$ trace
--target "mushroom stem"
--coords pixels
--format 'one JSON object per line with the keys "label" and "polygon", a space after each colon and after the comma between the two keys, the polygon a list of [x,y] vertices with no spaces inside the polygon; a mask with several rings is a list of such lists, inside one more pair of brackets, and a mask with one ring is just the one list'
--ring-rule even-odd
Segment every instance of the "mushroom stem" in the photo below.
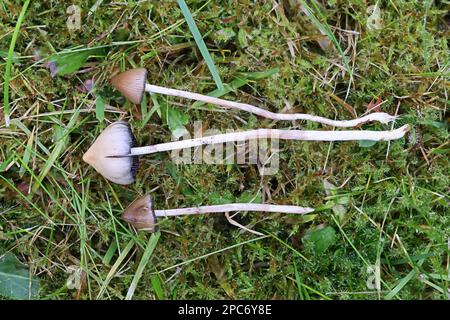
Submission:
{"label": "mushroom stem", "polygon": [[286,120],[290,121],[297,120],[306,120],[321,123],[332,126],[341,127],[354,127],[370,121],[377,121],[385,124],[396,119],[396,117],[383,112],[373,113],[357,119],[339,121],[329,119],[322,117],[305,114],[296,114],[274,113],[249,104],[235,102],[195,93],[148,84],[146,81],[147,77],[147,70],[144,68],[135,68],[121,73],[111,78],[111,85],[123,94],[131,102],[137,104],[141,103],[145,92],[161,94],[186,98],[200,101],[216,105],[221,107],[237,109],[241,110],[274,120]]}
{"label": "mushroom stem", "polygon": [[224,143],[234,141],[242,141],[267,138],[276,139],[314,141],[345,141],[360,140],[387,141],[402,138],[409,129],[409,125],[405,125],[397,129],[389,131],[360,131],[356,130],[340,131],[318,131],[296,130],[268,129],[259,129],[240,132],[222,134],[172,142],[164,143],[148,146],[131,148],[130,156],[134,156],[181,149],[190,148],[208,144],[213,144]]}
{"label": "mushroom stem", "polygon": [[165,210],[155,210],[154,211],[152,197],[148,194],[137,199],[126,208],[122,215],[122,220],[123,219],[135,227],[140,230],[144,230],[148,232],[153,232],[157,230],[158,226],[157,217],[164,217],[199,214],[220,213],[224,213],[232,211],[248,211],[271,212],[294,214],[306,214],[315,211],[312,208],[289,205],[280,205],[249,203],[234,203],[219,205],[204,206],[188,208],[173,209]]}
{"label": "mushroom stem", "polygon": [[288,205],[254,204],[256,203],[234,203],[230,204],[218,205],[205,206],[186,208],[175,209],[161,210],[155,210],[155,216],[160,217],[203,214],[214,213],[221,213],[233,211],[248,211],[271,212],[275,212],[293,214],[305,214],[313,212],[315,210],[312,208],[308,208],[296,206]]}
{"label": "mushroom stem", "polygon": [[235,102],[204,95],[181,90],[173,89],[145,83],[145,91],[151,93],[155,93],[186,98],[216,105],[227,108],[237,109],[252,113],[262,117],[277,120],[284,120],[288,121],[299,120],[306,120],[337,127],[353,127],[372,121],[377,121],[381,123],[386,124],[396,119],[397,117],[381,112],[372,113],[357,119],[349,120],[332,120],[327,118],[305,114],[297,113],[293,114],[281,113],[276,113],[248,104]]}

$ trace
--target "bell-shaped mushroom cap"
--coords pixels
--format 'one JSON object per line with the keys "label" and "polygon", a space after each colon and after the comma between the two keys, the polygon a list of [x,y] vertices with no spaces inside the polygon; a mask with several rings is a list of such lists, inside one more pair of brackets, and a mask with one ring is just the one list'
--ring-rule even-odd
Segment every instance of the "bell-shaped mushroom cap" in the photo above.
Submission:
{"label": "bell-shaped mushroom cap", "polygon": [[128,207],[122,214],[122,219],[129,223],[139,230],[143,230],[151,233],[157,231],[157,219],[153,207],[152,199],[150,195],[146,195],[137,199],[132,203]]}
{"label": "bell-shaped mushroom cap", "polygon": [[145,85],[147,76],[147,72],[145,68],[137,68],[126,71],[115,76],[110,80],[112,86],[122,93],[128,100],[135,104],[140,104],[142,100],[145,90]]}
{"label": "bell-shaped mushroom cap", "polygon": [[130,155],[131,149],[135,145],[135,140],[128,122],[119,121],[111,124],[100,134],[92,145],[83,156],[83,160],[92,166],[99,173],[107,179],[115,183],[124,185],[134,183],[138,167],[138,158]]}

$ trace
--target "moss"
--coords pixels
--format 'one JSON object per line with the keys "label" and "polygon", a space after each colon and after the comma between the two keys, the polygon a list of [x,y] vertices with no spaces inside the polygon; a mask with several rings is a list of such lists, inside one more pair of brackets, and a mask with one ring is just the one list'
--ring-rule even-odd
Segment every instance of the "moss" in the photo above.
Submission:
{"label": "moss", "polygon": [[[71,33],[66,26],[68,2],[31,4],[16,45],[11,92],[12,118],[22,117],[20,122],[33,133],[32,139],[18,125],[8,129],[0,126],[0,253],[10,251],[34,266],[41,281],[41,298],[73,299],[78,293],[65,287],[68,266],[81,263],[88,271],[89,285],[79,294],[82,299],[95,298],[112,265],[130,240],[135,242],[120,277],[112,279],[108,286],[109,298],[124,298],[135,272],[149,235],[137,235],[119,220],[122,209],[139,195],[153,191],[156,208],[171,208],[234,201],[246,193],[274,203],[293,204],[322,208],[329,202],[322,187],[325,177],[339,187],[337,197],[345,198],[345,220],[334,219],[331,208],[322,210],[309,222],[281,215],[241,214],[234,219],[254,229],[276,235],[238,246],[217,254],[213,252],[253,239],[253,235],[241,231],[218,216],[163,219],[161,238],[133,298],[154,299],[156,292],[150,279],[155,271],[173,268],[159,274],[165,298],[237,298],[252,299],[299,298],[295,272],[295,267],[310,298],[356,299],[374,299],[378,296],[367,288],[367,264],[374,265],[381,254],[382,299],[413,269],[425,275],[448,274],[446,263],[448,256],[448,127],[446,61],[448,46],[442,26],[445,11],[433,2],[430,7],[409,1],[381,2],[382,30],[367,30],[367,9],[361,1],[330,1],[320,9],[349,58],[355,77],[341,70],[342,58],[334,49],[323,51],[317,43],[321,33],[292,1],[274,9],[272,2],[212,1],[196,15],[196,21],[225,83],[230,83],[242,72],[264,71],[277,67],[280,71],[269,79],[254,80],[225,97],[258,105],[279,112],[289,103],[295,111],[342,119],[351,119],[351,114],[329,96],[335,94],[352,106],[359,115],[365,113],[370,102],[382,98],[381,111],[403,115],[396,124],[413,123],[415,128],[406,139],[364,148],[354,142],[332,143],[281,142],[280,170],[275,176],[259,176],[256,165],[172,165],[168,153],[143,158],[136,185],[126,187],[110,184],[82,162],[82,153],[105,125],[96,120],[92,107],[96,96],[75,89],[93,77],[96,82],[95,94],[101,94],[107,104],[124,114],[105,112],[109,122],[125,117],[132,123],[138,143],[147,144],[169,141],[171,133],[168,124],[155,113],[143,124],[144,116],[155,106],[149,97],[146,108],[129,104],[108,87],[108,79],[115,68],[147,67],[152,83],[206,93],[216,89],[175,1],[140,3],[101,4],[91,16],[87,15],[95,1],[76,2],[82,10],[82,29]],[[160,101],[186,115],[189,121],[186,126],[192,133],[194,121],[202,120],[208,128],[245,130],[260,127],[322,129],[319,125],[304,123],[276,123],[246,114],[177,107],[180,103],[191,107],[190,101],[160,97]],[[67,49],[104,47],[104,54],[91,57],[77,73],[53,77],[45,63],[35,61],[36,51],[44,58]],[[57,144],[53,131],[56,124],[69,131],[70,141],[66,150],[59,155],[36,193],[32,196],[20,195],[14,186],[26,194]],[[336,240],[323,255],[301,241],[305,234],[320,225],[331,226],[336,232]],[[395,297],[403,299],[445,299],[445,295],[414,277]],[[0,24],[7,33],[13,30],[21,7],[8,3],[8,12],[0,15]],[[27,166],[21,169],[29,140],[33,148]],[[75,109],[82,109],[74,127],[67,127]],[[4,36],[0,53],[6,52],[11,37]],[[108,264],[104,259],[113,243],[122,249],[112,251]],[[439,287],[449,287],[445,280],[428,278]],[[200,2],[187,1],[193,13],[200,8]],[[378,130],[390,127],[368,123],[364,128]],[[4,61],[0,59],[0,74],[3,79]],[[191,260],[178,270],[174,265]]]}

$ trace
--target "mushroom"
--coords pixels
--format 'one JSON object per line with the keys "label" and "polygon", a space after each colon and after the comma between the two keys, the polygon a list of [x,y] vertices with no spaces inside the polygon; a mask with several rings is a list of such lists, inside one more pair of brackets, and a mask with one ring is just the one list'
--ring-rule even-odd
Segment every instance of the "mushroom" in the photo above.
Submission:
{"label": "mushroom", "polygon": [[150,84],[146,82],[147,72],[146,68],[136,68],[124,72],[112,77],[110,81],[112,86],[122,93],[128,100],[135,104],[140,104],[143,98],[145,92],[162,94],[196,100],[216,105],[225,108],[237,109],[258,115],[262,117],[277,120],[284,120],[288,121],[299,120],[306,120],[320,123],[332,126],[341,127],[354,127],[370,121],[377,121],[386,124],[396,119],[396,117],[382,112],[378,112],[372,113],[357,119],[349,120],[336,120],[328,119],[323,117],[297,113],[293,114],[279,113],[271,112],[249,104],[235,102],[204,95]]}
{"label": "mushroom", "polygon": [[103,175],[107,179],[115,183],[124,185],[134,183],[138,167],[138,157],[123,156],[131,154],[131,148],[135,146],[135,139],[127,122],[115,122],[108,126],[98,137],[92,145],[82,157],[83,161],[91,165],[95,170]]}
{"label": "mushroom", "polygon": [[137,156],[156,153],[165,151],[176,150],[195,147],[208,144],[216,144],[237,141],[242,141],[268,138],[275,139],[294,140],[317,141],[348,141],[357,140],[388,141],[402,138],[409,129],[409,125],[405,125],[397,129],[389,131],[376,131],[358,130],[336,131],[318,131],[298,130],[276,129],[259,129],[208,136],[192,139],[183,140],[140,147],[135,147],[135,139],[128,123],[124,121],[119,121],[111,124],[99,135],[93,144],[83,156],[83,160],[95,168],[94,169],[110,181],[124,185],[134,183],[138,165]]}
{"label": "mushroom", "polygon": [[223,213],[233,211],[247,211],[268,212],[272,212],[292,214],[306,214],[315,211],[312,208],[289,205],[255,204],[257,203],[236,203],[217,205],[203,206],[187,208],[160,210],[154,210],[151,195],[146,195],[137,199],[126,208],[122,215],[122,219],[139,230],[144,230],[148,232],[155,232],[157,229],[157,217],[164,217],[217,213]]}

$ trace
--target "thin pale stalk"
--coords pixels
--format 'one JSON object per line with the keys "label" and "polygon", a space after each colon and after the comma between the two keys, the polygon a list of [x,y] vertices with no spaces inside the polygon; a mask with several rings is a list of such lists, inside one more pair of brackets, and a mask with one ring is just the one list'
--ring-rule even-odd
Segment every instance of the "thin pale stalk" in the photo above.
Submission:
{"label": "thin pale stalk", "polygon": [[277,120],[293,121],[296,120],[306,120],[337,127],[354,127],[366,123],[366,122],[377,121],[384,124],[389,123],[397,118],[386,113],[380,112],[372,113],[357,119],[347,120],[334,120],[318,116],[298,113],[292,114],[280,113],[276,113],[262,109],[253,105],[231,101],[195,93],[148,84],[146,84],[145,89],[148,92],[180,97],[204,102],[226,108],[237,109],[251,113],[266,118]]}
{"label": "thin pale stalk", "polygon": [[222,134],[172,142],[164,143],[148,146],[131,148],[130,156],[149,154],[161,152],[195,147],[203,145],[216,144],[237,141],[244,141],[258,139],[275,139],[292,140],[315,141],[349,141],[360,140],[383,141],[395,140],[403,137],[409,129],[408,124],[395,130],[387,131],[360,131],[356,130],[340,131],[318,131],[296,130],[266,129],[259,129],[247,131]]}
{"label": "thin pale stalk", "polygon": [[305,214],[313,212],[315,210],[312,208],[287,205],[257,204],[253,203],[234,203],[232,204],[216,205],[195,207],[187,208],[173,209],[163,210],[155,210],[155,215],[158,217],[179,216],[184,215],[195,215],[199,214],[220,213],[228,212],[233,211],[247,211],[268,212],[272,212],[294,214]]}

